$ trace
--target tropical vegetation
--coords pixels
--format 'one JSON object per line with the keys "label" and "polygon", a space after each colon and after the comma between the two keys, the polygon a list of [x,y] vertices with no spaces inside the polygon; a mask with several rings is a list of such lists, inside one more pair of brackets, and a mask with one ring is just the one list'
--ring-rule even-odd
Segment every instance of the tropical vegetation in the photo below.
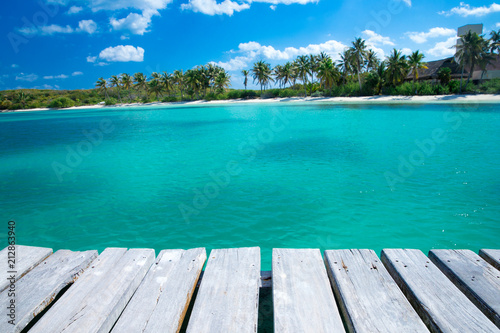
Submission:
{"label": "tropical vegetation", "polygon": [[[412,95],[425,95],[463,93],[500,93],[500,79],[481,82],[488,66],[500,53],[500,30],[491,32],[490,38],[470,32],[460,37],[456,49],[454,60],[461,70],[461,78],[453,80],[450,68],[444,67],[437,73],[439,82],[419,81],[420,75],[427,67],[424,54],[418,50],[408,55],[403,54],[402,50],[393,49],[385,59],[379,59],[375,51],[370,49],[364,39],[356,38],[349,47],[339,54],[336,61],[328,54],[323,52],[316,55],[299,55],[295,60],[273,66],[263,60],[256,61],[252,67],[241,71],[244,90],[231,89],[231,76],[225,69],[212,63],[187,70],[176,70],[171,73],[165,72],[154,72],[149,75],[142,73],[112,75],[109,79],[101,77],[95,82],[95,89],[66,91],[25,89],[21,90],[0,91],[0,109],[15,109],[45,107],[60,108],[101,103],[108,105],[127,102],[141,102],[145,103],[157,101],[170,102],[202,99],[208,100],[248,98],[264,98],[306,96],[318,97],[327,96]],[[481,79],[478,85],[474,85],[472,74],[478,67],[482,72]],[[251,79],[258,86],[259,90],[246,89]]]}

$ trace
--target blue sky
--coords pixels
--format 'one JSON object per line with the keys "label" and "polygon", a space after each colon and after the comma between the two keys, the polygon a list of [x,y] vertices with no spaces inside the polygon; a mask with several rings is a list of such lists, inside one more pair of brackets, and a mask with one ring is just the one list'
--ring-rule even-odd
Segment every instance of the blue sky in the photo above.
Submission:
{"label": "blue sky", "polygon": [[25,0],[4,2],[0,14],[0,55],[0,90],[19,88],[69,89],[92,88],[99,77],[109,78],[112,74],[143,72],[184,70],[212,61],[227,69],[232,76],[232,87],[242,88],[241,70],[250,68],[253,62],[263,59],[273,65],[295,59],[296,55],[325,52],[337,59],[340,52],[356,37],[363,37],[382,59],[393,47],[408,53],[418,49],[426,55],[426,61],[452,56],[458,27],[467,24],[484,23],[484,33],[500,29],[500,5],[492,2],[469,1],[355,0],[334,1],[329,0],[107,0]]}

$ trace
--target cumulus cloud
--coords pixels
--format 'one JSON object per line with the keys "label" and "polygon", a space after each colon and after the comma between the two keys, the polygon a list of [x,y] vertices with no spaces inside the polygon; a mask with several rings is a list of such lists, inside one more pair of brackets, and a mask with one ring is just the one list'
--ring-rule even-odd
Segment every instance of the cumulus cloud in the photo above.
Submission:
{"label": "cumulus cloud", "polygon": [[272,45],[265,46],[253,41],[245,43],[240,43],[237,50],[231,52],[243,54],[224,62],[220,61],[215,63],[229,71],[236,71],[248,67],[251,62],[257,59],[264,59],[272,61],[285,60],[291,60],[300,55],[317,54],[324,52],[330,55],[334,59],[338,59],[338,54],[344,50],[347,46],[339,42],[334,40],[330,40],[320,44],[311,44],[307,46],[298,48],[294,47],[288,47],[282,50],[275,49]]}
{"label": "cumulus cloud", "polygon": [[115,31],[124,30],[130,31],[132,34],[143,35],[147,30],[151,22],[151,18],[153,13],[142,14],[142,15],[135,13],[131,13],[124,18],[120,19],[111,18],[110,23]]}
{"label": "cumulus cloud", "polygon": [[239,3],[226,0],[220,3],[217,3],[216,0],[189,0],[189,3],[181,5],[181,9],[186,10],[191,10],[195,12],[198,12],[209,15],[220,15],[224,14],[232,16],[235,11],[238,12],[250,8],[250,4],[246,3],[239,4]]}
{"label": "cumulus cloud", "polygon": [[72,76],[76,76],[83,75],[83,72],[79,71],[76,71],[71,74]]}
{"label": "cumulus cloud", "polygon": [[86,60],[88,61],[86,62],[95,63],[97,59],[97,56],[87,56]]}
{"label": "cumulus cloud", "polygon": [[67,14],[76,14],[82,11],[83,9],[83,7],[75,6],[71,6],[67,12]]}
{"label": "cumulus cloud", "polygon": [[45,76],[42,78],[47,79],[64,79],[68,78],[68,75],[62,74],[54,76]]}
{"label": "cumulus cloud", "polygon": [[227,0],[218,3],[217,0],[189,0],[188,4],[182,4],[180,9],[186,10],[190,10],[210,15],[221,15],[225,14],[231,16],[236,12],[239,12],[250,8],[251,4],[255,2],[272,4],[269,6],[274,11],[279,4],[287,5],[294,4],[299,4],[304,5],[310,3],[318,3],[320,0],[246,0],[238,2]]}
{"label": "cumulus cloud", "polygon": [[93,34],[97,29],[97,24],[92,20],[82,20],[78,23],[78,27],[77,31],[84,32],[91,34]]}
{"label": "cumulus cloud", "polygon": [[[115,47],[109,47],[101,51],[98,58],[110,62],[142,62],[144,58],[144,49],[140,47],[135,47],[131,45],[119,45]],[[87,57],[87,61],[91,62],[95,62],[97,58],[96,57]],[[94,61],[89,61],[89,58],[90,58]]]}
{"label": "cumulus cloud", "polygon": [[455,37],[450,37],[445,41],[436,43],[435,46],[427,51],[428,54],[438,57],[449,57],[454,55],[455,54],[455,50],[453,46],[455,46],[457,38]]}
{"label": "cumulus cloud", "polygon": [[495,26],[497,27],[495,28],[500,28],[500,21],[498,24],[497,22]]}
{"label": "cumulus cloud", "polygon": [[500,12],[500,5],[495,3],[490,4],[492,5],[486,6],[486,5],[478,7],[472,7],[468,4],[461,2],[459,6],[455,7],[448,11],[442,11],[438,13],[442,15],[450,16],[454,14],[464,17],[472,16],[479,17],[487,15],[496,12]]}
{"label": "cumulus cloud", "polygon": [[37,80],[38,79],[38,75],[34,74],[27,74],[21,73],[15,77],[15,80],[21,81],[25,81],[32,82]]}
{"label": "cumulus cloud", "polygon": [[430,38],[444,37],[451,36],[455,36],[457,32],[453,29],[446,28],[440,27],[434,27],[436,28],[432,28],[427,32],[407,32],[406,35],[413,41],[419,44],[424,43]]}
{"label": "cumulus cloud", "polygon": [[58,33],[66,34],[75,32],[73,31],[75,30],[68,25],[65,26],[65,27],[54,24],[51,25],[35,27],[34,26],[30,27],[24,27],[18,30],[21,33],[25,35],[33,35],[37,34],[44,35],[52,35]]}
{"label": "cumulus cloud", "polygon": [[408,48],[403,48],[401,51],[403,55],[404,55],[408,56],[412,54],[412,50]]}
{"label": "cumulus cloud", "polygon": [[395,44],[391,41],[389,37],[385,37],[374,32],[375,31],[370,30],[366,30],[361,33],[366,37],[367,44],[368,43],[374,45],[381,45],[379,44],[394,46]]}

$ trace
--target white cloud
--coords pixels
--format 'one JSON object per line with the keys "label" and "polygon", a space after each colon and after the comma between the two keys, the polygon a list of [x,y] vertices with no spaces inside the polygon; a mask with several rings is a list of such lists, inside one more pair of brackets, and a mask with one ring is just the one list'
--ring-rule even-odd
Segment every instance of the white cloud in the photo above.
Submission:
{"label": "white cloud", "polygon": [[71,6],[67,12],[67,14],[76,14],[82,11],[83,9],[83,7],[75,6]]}
{"label": "white cloud", "polygon": [[410,7],[411,7],[412,4],[411,0],[402,0],[404,3]]}
{"label": "white cloud", "polygon": [[79,71],[76,71],[71,74],[72,76],[76,76],[83,75],[83,72]]}
{"label": "white cloud", "polygon": [[24,27],[18,30],[21,33],[25,35],[33,35],[37,34],[46,35],[52,35],[58,33],[70,33],[74,32],[73,28],[72,28],[68,25],[65,26],[65,27],[54,24],[51,24],[53,25],[34,27],[35,26],[29,27]]}
{"label": "white cloud", "polygon": [[271,9],[274,11],[275,9],[276,11],[277,6],[275,5],[271,5],[270,8]]}
{"label": "white cloud", "polygon": [[12,68],[17,68],[20,66],[16,64],[12,64],[11,67]]}
{"label": "white cloud", "polygon": [[90,6],[92,11],[96,12],[102,10],[107,10],[111,11],[129,8],[134,9],[141,11],[157,11],[166,8],[168,4],[172,3],[174,0],[125,0],[121,1],[111,0],[94,0],[90,2]]}
{"label": "white cloud", "polygon": [[427,32],[407,32],[406,35],[413,41],[419,44],[427,42],[428,38],[432,38],[450,36],[456,36],[456,30],[447,28],[439,27],[434,27],[436,28],[432,28]]}
{"label": "white cloud", "polygon": [[86,62],[95,63],[97,59],[97,56],[87,56],[86,60],[88,61]]}
{"label": "white cloud", "polygon": [[407,48],[403,48],[401,51],[403,55],[409,56],[410,55],[413,53],[411,49]]}
{"label": "white cloud", "polygon": [[51,76],[45,76],[42,78],[47,79],[64,79],[68,78],[68,75],[60,74],[61,75]]}
{"label": "white cloud", "polygon": [[78,23],[78,27],[77,31],[84,32],[88,32],[86,33],[93,34],[97,29],[97,24],[92,20],[82,20]]}
{"label": "white cloud", "polygon": [[[250,3],[253,2],[270,3],[274,5],[282,4],[286,5],[295,4],[299,4],[304,5],[310,3],[317,3],[320,1],[318,0],[246,0]],[[407,1],[409,0],[405,0]]]}
{"label": "white cloud", "polygon": [[151,22],[152,13],[145,14],[141,15],[136,13],[130,13],[127,17],[120,19],[111,18],[110,23],[114,30],[127,30],[134,34],[143,35],[147,30]]}
{"label": "white cloud", "polygon": [[37,80],[38,79],[38,75],[34,74],[27,74],[21,73],[15,77],[15,80],[24,81],[32,82]]}
{"label": "white cloud", "polygon": [[109,47],[101,51],[98,58],[111,62],[142,62],[144,57],[144,49],[140,47],[135,47],[131,45],[119,45],[115,47]]}
{"label": "white cloud", "polygon": [[126,40],[130,39],[130,37],[123,35],[121,36],[120,37],[121,40]]}
{"label": "white cloud", "polygon": [[455,46],[457,38],[455,37],[450,37],[445,41],[436,43],[435,46],[427,51],[428,54],[438,57],[449,57],[454,55],[455,54],[455,50],[453,46]]}
{"label": "white cloud", "polygon": [[361,33],[367,38],[367,43],[374,45],[378,45],[380,44],[385,45],[389,45],[394,46],[395,44],[391,41],[389,37],[385,37],[378,34],[371,30],[366,30]]}
{"label": "white cloud", "polygon": [[243,53],[243,55],[237,56],[226,62],[219,61],[216,64],[224,68],[229,71],[235,71],[247,68],[252,61],[259,59],[264,59],[272,61],[283,60],[291,60],[300,55],[318,54],[324,52],[330,55],[334,59],[338,59],[338,54],[344,50],[347,46],[339,42],[334,40],[330,40],[320,44],[311,44],[307,46],[298,48],[294,47],[288,47],[283,50],[278,50],[271,46],[265,46],[253,41],[239,44],[238,50],[231,52],[234,53]]}
{"label": "white cloud", "polygon": [[450,16],[454,14],[464,17],[473,16],[479,17],[487,15],[491,13],[500,12],[500,4],[493,3],[487,7],[486,5],[478,7],[472,7],[468,4],[461,1],[460,6],[452,8],[450,11],[442,11],[438,13],[442,15]]}
{"label": "white cloud", "polygon": [[495,26],[497,27],[495,28],[500,28],[500,21],[498,24],[497,22]]}
{"label": "white cloud", "polygon": [[235,11],[238,12],[250,8],[250,5],[248,3],[244,3],[240,4],[229,0],[225,0],[221,3],[217,3],[216,0],[189,0],[189,3],[181,5],[181,9],[186,10],[191,10],[195,12],[198,12],[209,15],[220,15],[224,14],[232,16]]}

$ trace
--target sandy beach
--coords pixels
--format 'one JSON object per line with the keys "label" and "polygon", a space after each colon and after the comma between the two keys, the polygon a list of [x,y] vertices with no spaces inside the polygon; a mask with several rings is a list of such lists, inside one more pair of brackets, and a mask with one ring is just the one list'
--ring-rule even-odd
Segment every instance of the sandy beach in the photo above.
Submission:
{"label": "sandy beach", "polygon": [[342,104],[423,104],[427,103],[434,104],[444,104],[483,103],[500,103],[500,95],[484,94],[476,95],[444,95],[422,96],[376,96],[354,97],[321,97],[317,98],[313,97],[302,98],[298,97],[290,98],[258,99],[243,100],[245,99],[207,101],[203,100],[183,102],[164,102],[142,103],[133,103],[117,104],[112,106],[100,105],[102,104],[95,105],[79,106],[62,109],[39,108],[31,109],[5,110],[2,112],[25,112],[36,111],[93,109],[106,108],[153,106],[206,105],[231,104],[266,103],[283,103],[287,102],[294,103],[306,103],[310,102],[319,103]]}

